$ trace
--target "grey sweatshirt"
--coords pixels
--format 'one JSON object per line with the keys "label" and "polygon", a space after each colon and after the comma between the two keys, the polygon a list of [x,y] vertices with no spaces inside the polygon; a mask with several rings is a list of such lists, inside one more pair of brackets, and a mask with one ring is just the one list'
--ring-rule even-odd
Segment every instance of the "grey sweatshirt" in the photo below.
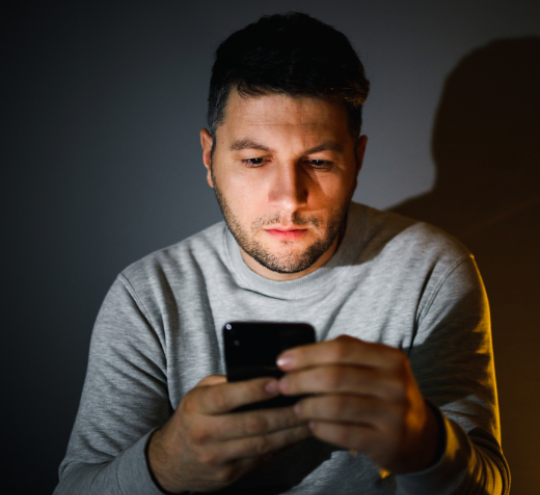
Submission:
{"label": "grey sweatshirt", "polygon": [[92,335],[87,374],[78,413],[65,458],[60,467],[60,482],[54,494],[136,495],[161,493],[150,477],[144,450],[152,431],[166,422],[186,392],[208,374],[225,374],[221,329],[226,322],[245,320],[307,322],[314,326],[319,342],[345,334],[371,342],[380,342],[405,351],[423,395],[440,411],[446,439],[445,452],[434,466],[417,473],[384,476],[368,458],[310,438],[291,447],[222,493],[277,494],[395,494],[409,495],[478,494],[508,494],[510,479],[509,470],[501,450],[498,410],[487,299],[474,259],[462,245],[434,227],[354,203],[350,204],[345,235],[336,253],[323,267],[297,280],[277,282],[253,273],[243,261],[237,244],[223,221],[175,245],[152,254],[128,267],[117,278],[103,302]]}

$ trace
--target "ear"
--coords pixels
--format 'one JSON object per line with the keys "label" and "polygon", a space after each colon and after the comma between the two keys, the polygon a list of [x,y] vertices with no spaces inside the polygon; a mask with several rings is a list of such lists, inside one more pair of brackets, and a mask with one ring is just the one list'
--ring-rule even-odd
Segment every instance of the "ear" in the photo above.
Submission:
{"label": "ear", "polygon": [[355,190],[358,184],[358,175],[362,167],[366,148],[367,143],[368,139],[366,135],[361,135],[357,141],[355,149],[356,159],[355,187]]}
{"label": "ear", "polygon": [[211,169],[212,159],[211,154],[213,142],[213,139],[208,130],[204,128],[200,130],[200,139],[203,153],[202,154],[203,163],[207,170],[207,181],[210,187],[214,187],[212,179]]}
{"label": "ear", "polygon": [[363,162],[365,152],[368,139],[366,135],[361,135],[357,141],[355,150],[356,154],[356,160],[357,164],[356,171],[356,176],[360,172]]}

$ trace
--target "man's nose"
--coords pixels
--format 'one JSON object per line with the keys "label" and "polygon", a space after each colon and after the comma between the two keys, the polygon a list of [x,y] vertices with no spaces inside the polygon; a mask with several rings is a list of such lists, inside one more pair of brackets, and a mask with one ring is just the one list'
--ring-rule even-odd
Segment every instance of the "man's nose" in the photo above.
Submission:
{"label": "man's nose", "polygon": [[293,213],[300,207],[307,203],[308,194],[307,183],[305,175],[298,164],[292,160],[288,162],[282,163],[275,167],[272,176],[268,197],[270,204],[277,207],[284,213],[288,212]]}

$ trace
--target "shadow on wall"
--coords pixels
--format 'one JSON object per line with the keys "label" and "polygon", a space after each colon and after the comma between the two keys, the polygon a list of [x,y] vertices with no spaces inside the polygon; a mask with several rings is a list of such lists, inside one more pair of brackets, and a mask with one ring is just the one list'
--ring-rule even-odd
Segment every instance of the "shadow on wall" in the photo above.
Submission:
{"label": "shadow on wall", "polygon": [[432,141],[432,150],[437,169],[437,179],[433,191],[405,202],[393,208],[395,212],[437,225],[461,240],[474,254],[483,277],[490,302],[501,415],[503,448],[512,472],[512,495],[534,494],[540,484],[540,473],[537,469],[540,440],[540,288],[540,37],[498,40],[468,54],[447,78],[436,117]]}

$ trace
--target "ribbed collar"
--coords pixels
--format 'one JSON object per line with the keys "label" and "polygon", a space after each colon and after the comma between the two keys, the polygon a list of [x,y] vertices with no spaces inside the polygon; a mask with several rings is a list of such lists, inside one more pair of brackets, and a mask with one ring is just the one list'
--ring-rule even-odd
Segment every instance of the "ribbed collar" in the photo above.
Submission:
{"label": "ribbed collar", "polygon": [[252,271],[246,264],[241,255],[239,246],[228,228],[224,227],[224,243],[227,262],[239,285],[246,289],[279,299],[301,299],[315,296],[332,290],[337,280],[355,260],[361,248],[365,227],[365,207],[360,204],[351,202],[348,213],[345,234],[338,249],[327,263],[314,272],[300,278],[289,281],[276,281],[268,279]]}

